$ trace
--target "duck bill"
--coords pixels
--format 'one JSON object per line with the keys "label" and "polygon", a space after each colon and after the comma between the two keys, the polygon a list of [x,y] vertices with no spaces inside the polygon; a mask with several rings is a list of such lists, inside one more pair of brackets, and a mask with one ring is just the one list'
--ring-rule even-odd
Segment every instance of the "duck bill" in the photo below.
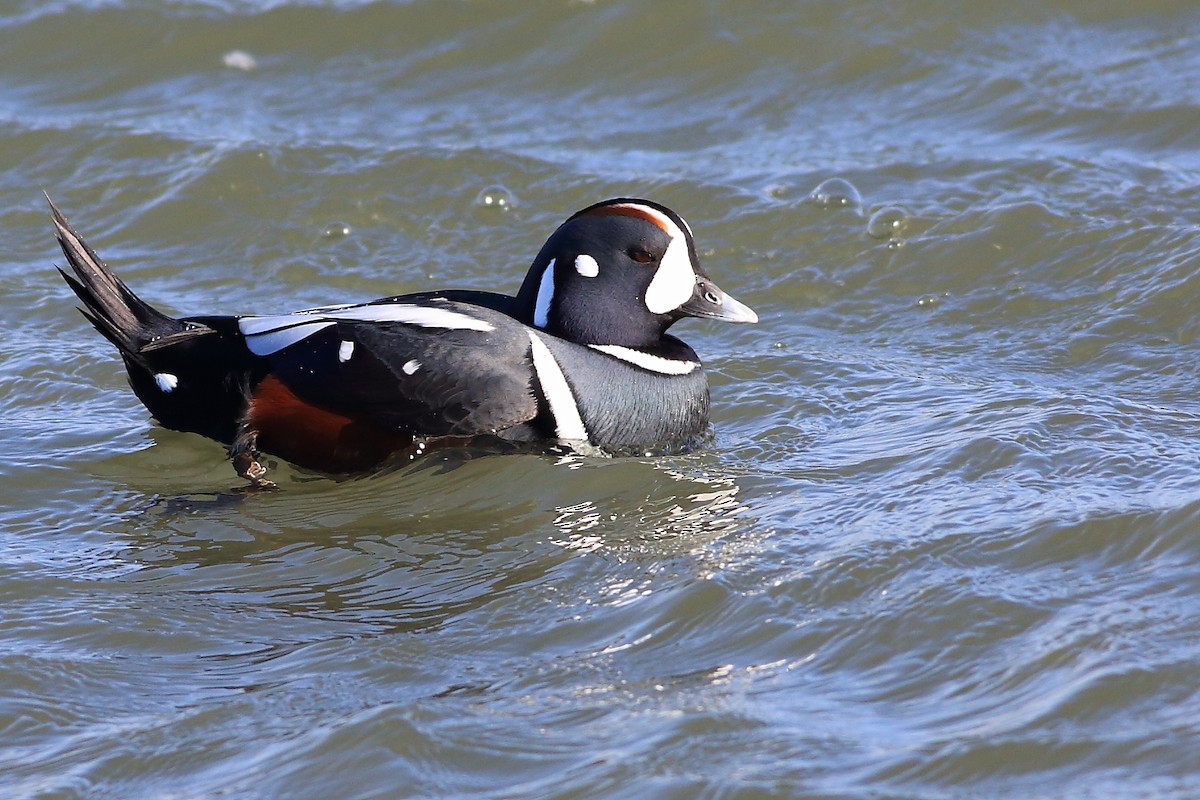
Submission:
{"label": "duck bill", "polygon": [[692,297],[678,308],[679,315],[718,320],[735,323],[758,323],[758,316],[752,309],[726,293],[710,280],[705,277],[698,277]]}

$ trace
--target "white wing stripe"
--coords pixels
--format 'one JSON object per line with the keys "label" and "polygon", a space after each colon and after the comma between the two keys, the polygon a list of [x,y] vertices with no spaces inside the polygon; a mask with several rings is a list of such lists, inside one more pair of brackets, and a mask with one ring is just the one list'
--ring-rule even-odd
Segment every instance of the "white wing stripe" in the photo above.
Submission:
{"label": "white wing stripe", "polygon": [[543,341],[531,330],[529,334],[535,371],[555,420],[557,437],[561,440],[572,441],[589,441],[589,436],[580,415],[577,403],[570,387],[558,363]]}

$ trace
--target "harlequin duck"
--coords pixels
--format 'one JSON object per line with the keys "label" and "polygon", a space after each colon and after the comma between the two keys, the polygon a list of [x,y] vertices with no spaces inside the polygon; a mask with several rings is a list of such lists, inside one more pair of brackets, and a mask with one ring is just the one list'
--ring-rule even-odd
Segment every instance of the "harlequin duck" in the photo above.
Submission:
{"label": "harlequin duck", "polygon": [[258,459],[260,449],[307,468],[333,473],[366,470],[398,454],[415,457],[427,449],[470,441],[552,443],[587,452],[678,445],[701,434],[708,424],[709,396],[706,378],[693,348],[665,332],[675,321],[688,316],[736,322],[757,322],[756,313],[718,288],[700,268],[691,229],[673,210],[647,199],[613,198],[573,214],[545,241],[516,296],[468,290],[431,291],[276,315],[169,317],[138,298],[94,253],[51,202],[57,238],[75,276],[58,270],[84,304],[83,314],[120,351],[136,394],[164,427],[199,433],[227,444],[236,472],[256,485],[271,486]]}

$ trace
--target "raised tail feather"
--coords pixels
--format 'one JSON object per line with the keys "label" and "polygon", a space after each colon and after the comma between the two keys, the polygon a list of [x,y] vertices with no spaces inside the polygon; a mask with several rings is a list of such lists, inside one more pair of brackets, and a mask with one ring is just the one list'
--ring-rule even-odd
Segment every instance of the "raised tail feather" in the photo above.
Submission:
{"label": "raised tail feather", "polygon": [[117,347],[124,360],[134,392],[155,417],[166,427],[200,433],[220,441],[231,442],[245,406],[248,388],[265,374],[266,367],[247,351],[236,332],[236,318],[177,319],[160,312],[133,293],[96,255],[47,196],[53,215],[57,239],[72,270],[58,270],[82,302],[81,312],[104,337]]}
{"label": "raised tail feather", "polygon": [[118,348],[125,358],[141,364],[143,353],[208,331],[201,326],[185,323],[164,314],[139,298],[104,263],[70,225],[47,194],[60,246],[72,269],[74,276],[59,268],[60,273],[85,306],[81,311],[96,329]]}

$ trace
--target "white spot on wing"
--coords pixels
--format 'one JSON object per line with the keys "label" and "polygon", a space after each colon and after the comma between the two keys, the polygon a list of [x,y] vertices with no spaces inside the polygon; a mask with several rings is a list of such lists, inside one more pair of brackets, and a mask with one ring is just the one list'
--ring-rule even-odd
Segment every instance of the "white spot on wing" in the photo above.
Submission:
{"label": "white spot on wing", "polygon": [[533,321],[536,327],[545,328],[548,322],[548,315],[554,291],[554,282],[553,273],[556,259],[551,259],[543,272],[536,297]]}
{"label": "white spot on wing", "polygon": [[580,254],[575,260],[574,265],[576,270],[581,276],[591,278],[597,277],[599,273],[599,266],[596,260],[592,256],[585,254]]}
{"label": "white spot on wing", "polygon": [[355,342],[351,341],[342,341],[339,347],[338,356],[340,362],[347,362],[351,358],[355,348]]}
{"label": "white spot on wing", "polygon": [[404,373],[408,375],[412,375],[416,373],[421,366],[420,362],[414,359],[406,362],[401,368]]}
{"label": "white spot on wing", "polygon": [[594,345],[590,347],[626,362],[653,372],[670,375],[682,375],[691,373],[701,365],[697,362],[688,360],[666,358],[635,349],[616,345]]}
{"label": "white spot on wing", "polygon": [[685,239],[676,236],[671,241],[647,290],[645,300],[646,306],[652,313],[659,314],[669,313],[689,300],[695,289],[696,278]]}
{"label": "white spot on wing", "polygon": [[555,420],[557,437],[561,440],[572,441],[588,441],[588,434],[580,415],[574,395],[558,363],[543,341],[531,330],[529,334],[531,344],[533,361],[536,374]]}
{"label": "white spot on wing", "polygon": [[154,379],[159,389],[165,393],[171,393],[178,385],[178,377],[174,374],[162,372],[154,375]]}

